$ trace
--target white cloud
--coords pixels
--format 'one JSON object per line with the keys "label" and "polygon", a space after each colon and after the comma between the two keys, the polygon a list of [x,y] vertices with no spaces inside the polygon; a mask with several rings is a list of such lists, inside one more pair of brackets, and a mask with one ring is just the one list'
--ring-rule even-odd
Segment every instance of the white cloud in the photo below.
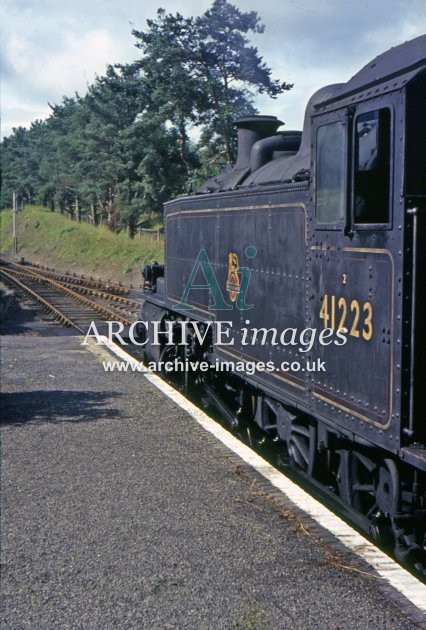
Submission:
{"label": "white cloud", "polygon": [[104,30],[97,29],[78,35],[70,31],[62,35],[61,50],[53,52],[45,49],[37,42],[23,39],[18,34],[13,34],[9,41],[8,63],[14,74],[14,83],[17,88],[25,83],[25,87],[31,91],[38,91],[56,96],[65,94],[70,95],[75,91],[85,87],[86,83],[93,81],[95,75],[104,73],[108,62],[113,63],[121,61],[127,50],[124,46],[109,33]]}
{"label": "white cloud", "polygon": [[79,33],[72,27],[67,32],[62,29],[60,41],[50,42],[43,37],[39,38],[33,33],[26,35],[14,30],[5,41],[5,61],[3,65],[2,98],[2,135],[9,135],[15,126],[27,126],[37,118],[45,118],[51,111],[47,103],[59,103],[63,96],[73,96],[76,92],[85,93],[88,84],[92,83],[96,75],[104,75],[107,65],[130,60],[136,57],[131,38],[117,38],[114,33],[102,28],[96,28]]}

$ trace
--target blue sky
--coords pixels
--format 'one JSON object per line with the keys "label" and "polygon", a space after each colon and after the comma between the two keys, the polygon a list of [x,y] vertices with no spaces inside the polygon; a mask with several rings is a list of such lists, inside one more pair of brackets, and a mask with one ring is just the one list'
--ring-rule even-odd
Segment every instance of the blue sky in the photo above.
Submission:
{"label": "blue sky", "polygon": [[[0,7],[2,53],[1,89],[2,136],[9,135],[13,127],[29,125],[31,121],[48,116],[50,111],[48,103],[59,103],[64,95],[73,96],[75,92],[83,94],[96,75],[103,75],[107,64],[132,62],[139,55],[131,29],[144,29],[147,19],[155,17],[157,8],[161,6],[171,13],[180,12],[187,16],[201,14],[213,4],[211,0],[50,0],[2,0]],[[257,10],[266,28],[264,34],[252,37],[252,41],[273,71],[273,77],[295,84],[293,89],[275,100],[262,97],[257,99],[257,107],[263,113],[276,115],[286,123],[287,128],[301,128],[304,108],[309,97],[315,90],[327,84],[345,81],[373,57],[394,45],[426,32],[426,1],[420,0],[234,0],[233,4],[245,11]]]}

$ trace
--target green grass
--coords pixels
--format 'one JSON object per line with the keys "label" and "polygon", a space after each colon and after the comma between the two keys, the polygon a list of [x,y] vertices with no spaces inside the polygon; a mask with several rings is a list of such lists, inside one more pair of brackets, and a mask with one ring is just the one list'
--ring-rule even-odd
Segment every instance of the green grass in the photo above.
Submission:
{"label": "green grass", "polygon": [[[67,216],[51,212],[41,207],[27,206],[23,212],[17,214],[18,257],[24,257],[32,262],[52,267],[58,270],[89,274],[106,279],[120,280],[126,283],[141,283],[141,267],[147,262],[164,260],[163,242],[157,242],[154,235],[145,234],[137,235],[132,240],[123,232],[116,234],[112,232],[105,226],[93,227],[89,224],[72,222]],[[12,213],[8,208],[0,212],[0,251],[5,253],[13,254]]]}

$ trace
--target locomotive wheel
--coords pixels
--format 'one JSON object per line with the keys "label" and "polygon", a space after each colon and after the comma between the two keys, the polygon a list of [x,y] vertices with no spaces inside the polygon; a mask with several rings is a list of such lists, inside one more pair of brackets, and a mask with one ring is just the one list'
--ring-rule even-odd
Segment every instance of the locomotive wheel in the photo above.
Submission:
{"label": "locomotive wheel", "polygon": [[340,460],[337,477],[339,492],[343,500],[362,514],[368,516],[376,506],[374,473],[376,468],[376,463],[363,454],[356,451],[351,451],[343,450],[338,452],[340,456]]}
{"label": "locomotive wheel", "polygon": [[241,438],[249,444],[253,448],[260,448],[267,443],[265,433],[257,428],[254,420],[258,401],[257,395],[247,390],[243,390],[241,393],[241,405],[236,415],[240,432]]}
{"label": "locomotive wheel", "polygon": [[288,438],[287,447],[290,459],[295,465],[309,476],[313,475],[316,453],[315,426],[311,424],[307,426],[300,424],[295,420],[291,421],[289,440]]}
{"label": "locomotive wheel", "polygon": [[381,466],[364,454],[356,451],[338,451],[340,458],[340,462],[337,477],[339,491],[341,498],[358,512],[367,518],[370,523],[370,535],[377,539],[385,534],[392,535],[391,528],[392,517],[400,510],[400,497],[399,478],[395,463],[389,459],[384,459]]}
{"label": "locomotive wheel", "polygon": [[184,362],[185,358],[182,354],[181,349],[175,345],[166,345],[161,352],[159,357],[159,361],[161,364],[161,372],[166,379],[173,382],[180,390],[186,390],[189,385],[189,378],[188,371],[186,370],[169,371],[165,369],[165,365],[168,361],[173,363],[176,360]]}
{"label": "locomotive wheel", "polygon": [[391,517],[400,512],[400,487],[398,471],[395,462],[390,459],[385,459],[377,472],[375,489],[377,505],[381,512],[387,517]]}

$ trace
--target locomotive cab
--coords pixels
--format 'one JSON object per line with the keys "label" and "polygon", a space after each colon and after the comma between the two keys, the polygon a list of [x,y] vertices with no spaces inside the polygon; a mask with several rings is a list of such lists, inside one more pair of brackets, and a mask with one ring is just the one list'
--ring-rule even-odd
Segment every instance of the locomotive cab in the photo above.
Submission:
{"label": "locomotive cab", "polygon": [[407,458],[420,460],[418,451],[425,448],[426,424],[420,406],[426,344],[422,322],[425,316],[425,256],[421,246],[425,236],[426,143],[418,140],[426,137],[425,62],[426,36],[411,42],[407,61],[400,53],[402,47],[398,47],[377,58],[329,97],[316,105],[312,120],[312,142],[313,146],[310,213],[313,226],[311,237],[311,293],[321,296],[321,307],[313,303],[311,318],[318,326],[348,329],[346,352],[332,355],[329,348],[321,349],[321,355],[330,367],[326,375],[312,383],[318,413],[332,414],[336,422],[354,426],[359,435],[381,444],[393,451],[408,445]]}

